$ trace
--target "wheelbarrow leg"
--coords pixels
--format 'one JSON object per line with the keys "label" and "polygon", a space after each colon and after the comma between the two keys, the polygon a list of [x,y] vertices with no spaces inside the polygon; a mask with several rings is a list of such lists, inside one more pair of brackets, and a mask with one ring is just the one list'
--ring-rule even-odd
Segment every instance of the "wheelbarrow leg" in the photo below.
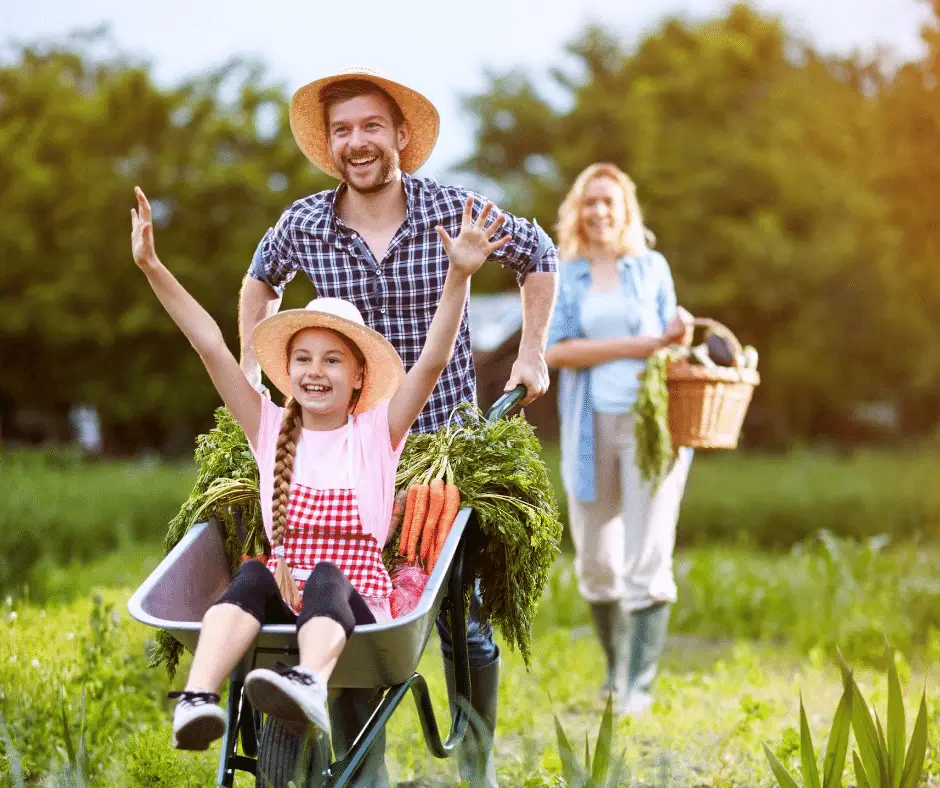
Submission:
{"label": "wheelbarrow leg", "polygon": [[222,740],[220,759],[217,777],[217,785],[226,788],[232,788],[235,768],[234,763],[238,739],[239,721],[239,713],[242,699],[243,681],[240,675],[237,679],[234,673],[230,681],[227,708],[227,715],[226,728]]}

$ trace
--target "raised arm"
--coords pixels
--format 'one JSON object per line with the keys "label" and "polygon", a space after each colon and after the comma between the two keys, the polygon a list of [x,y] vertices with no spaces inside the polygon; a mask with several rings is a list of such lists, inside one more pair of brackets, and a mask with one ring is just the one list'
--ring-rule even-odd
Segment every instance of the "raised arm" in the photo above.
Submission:
{"label": "raised arm", "polygon": [[458,237],[452,239],[441,226],[436,228],[449,259],[449,266],[441,296],[420,356],[391,400],[389,407],[389,426],[392,445],[397,446],[404,438],[426,404],[453,352],[468,293],[471,276],[479,269],[491,254],[512,239],[508,235],[491,242],[490,238],[498,231],[504,220],[502,215],[486,227],[486,221],[493,207],[492,203],[486,203],[475,222],[472,217],[473,198],[469,197],[464,207],[461,228]]}
{"label": "raised arm", "polygon": [[185,289],[156,256],[150,205],[142,191],[136,187],[138,210],[131,209],[132,227],[132,249],[135,262],[146,275],[154,292],[170,316],[182,331],[201,358],[218,392],[252,445],[256,445],[261,413],[261,395],[251,386],[225,342],[220,328],[211,316]]}

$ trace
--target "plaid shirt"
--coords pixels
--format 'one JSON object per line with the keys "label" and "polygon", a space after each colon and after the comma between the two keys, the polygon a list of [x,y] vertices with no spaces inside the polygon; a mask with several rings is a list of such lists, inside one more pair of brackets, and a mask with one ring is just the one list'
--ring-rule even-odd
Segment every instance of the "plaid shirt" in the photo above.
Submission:
{"label": "plaid shirt", "polygon": [[[453,237],[458,235],[468,190],[402,174],[406,203],[406,218],[391,241],[383,261],[377,261],[361,236],[343,223],[336,213],[336,199],[345,185],[301,199],[284,212],[275,226],[265,234],[255,253],[248,275],[269,284],[279,295],[298,270],[308,274],[319,296],[347,299],[359,309],[366,324],[386,337],[399,353],[407,371],[419,357],[440,298],[449,261],[434,227],[439,224]],[[476,380],[472,357],[466,306],[453,356],[414,428],[419,432],[435,431],[443,426],[456,404],[476,401]],[[556,272],[557,254],[553,243],[537,224],[507,214],[503,227],[514,239],[494,253],[493,258],[516,272],[520,287],[529,272]],[[474,194],[476,216],[485,200]]]}

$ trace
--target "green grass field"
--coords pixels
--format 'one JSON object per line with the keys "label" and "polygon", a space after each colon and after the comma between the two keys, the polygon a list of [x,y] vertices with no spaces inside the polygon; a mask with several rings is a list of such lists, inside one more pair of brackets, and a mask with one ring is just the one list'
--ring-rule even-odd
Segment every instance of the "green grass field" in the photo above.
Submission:
{"label": "green grass field", "polygon": [[[837,645],[852,661],[867,697],[883,710],[885,697],[882,657],[885,637],[897,648],[909,712],[926,685],[929,713],[928,778],[940,786],[940,690],[940,547],[936,537],[940,496],[933,453],[832,455],[812,451],[778,457],[698,456],[682,511],[676,573],[680,590],[658,686],[658,701],[648,716],[619,722],[614,745],[627,751],[629,786],[771,786],[760,743],[766,742],[792,767],[798,762],[798,701],[802,689],[818,751],[841,689],[834,656]],[[121,462],[79,462],[65,454],[0,453],[0,589],[0,703],[0,786],[8,785],[16,768],[26,772],[26,785],[59,784],[84,720],[91,786],[175,786],[212,784],[218,753],[184,754],[171,749],[167,677],[146,666],[146,648],[155,633],[128,618],[126,598],[161,558],[161,535],[194,480],[192,466]],[[598,689],[604,665],[575,584],[570,555],[556,561],[535,627],[532,667],[528,672],[517,654],[505,652],[497,751],[501,784],[508,786],[558,786],[560,769],[552,714],[557,714],[574,743],[595,735],[603,705]],[[456,785],[455,764],[434,759],[425,748],[411,701],[403,705],[390,725],[388,758],[393,777],[409,785]],[[439,715],[447,708],[438,647],[433,637],[419,668],[428,678]],[[557,454],[549,447],[545,459],[557,477]]]}
{"label": "green grass field", "polygon": [[[80,570],[76,566],[49,575],[49,602],[44,607],[10,599],[0,607],[0,708],[9,734],[35,784],[65,763],[63,708],[74,741],[78,734],[83,686],[93,786],[176,786],[212,784],[219,746],[203,754],[180,753],[170,748],[170,709],[164,695],[171,687],[163,670],[146,668],[145,649],[154,632],[128,618],[125,605],[133,586],[159,561],[159,551],[118,552]],[[766,628],[775,633],[761,640],[722,636],[701,622],[712,618],[704,610],[691,614],[702,601],[683,586],[658,684],[658,700],[648,716],[619,721],[614,742],[626,750],[631,786],[753,786],[772,785],[760,743],[767,742],[785,762],[797,766],[798,754],[794,744],[799,692],[803,692],[817,748],[821,747],[841,689],[833,649],[818,644],[804,650],[789,636],[788,608],[778,604],[765,607]],[[497,756],[501,784],[508,786],[557,785],[560,765],[551,715],[557,714],[573,742],[595,737],[603,705],[599,690],[604,665],[585,610],[572,584],[571,560],[563,557],[557,564],[536,625],[533,665],[528,673],[519,655],[505,650]],[[411,785],[457,785],[454,763],[434,759],[426,750],[413,704],[408,700],[390,723],[388,757],[393,778]],[[909,647],[899,661],[908,707],[914,706],[926,681],[930,717],[928,773],[940,781],[940,753],[936,745],[940,722],[940,638],[935,630],[923,645]],[[776,574],[789,577],[795,606],[815,587],[799,585],[801,555],[786,554],[772,558],[756,553],[704,549],[681,552],[678,561],[711,568],[715,575],[738,571],[752,559],[764,562],[754,572],[776,565]],[[433,636],[419,669],[428,680],[439,716],[447,707],[437,642]],[[856,674],[869,700],[882,710],[887,699],[883,674],[876,666],[856,660]],[[868,568],[881,575],[911,559],[901,548],[874,554]],[[888,598],[877,613],[885,630],[900,630],[899,612]],[[9,751],[0,763],[0,786],[9,778]],[[712,583],[703,573],[698,582]],[[254,784],[244,777],[237,784]]]}

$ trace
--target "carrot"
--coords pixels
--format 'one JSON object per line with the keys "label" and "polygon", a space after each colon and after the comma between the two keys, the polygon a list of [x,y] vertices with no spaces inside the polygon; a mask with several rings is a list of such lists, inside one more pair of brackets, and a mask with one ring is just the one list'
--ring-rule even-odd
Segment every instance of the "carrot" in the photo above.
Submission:
{"label": "carrot", "polygon": [[447,536],[456,518],[460,508],[460,490],[455,484],[447,483],[444,490],[444,505],[440,515],[437,531],[435,547],[432,553],[431,568],[435,565],[440,555]]}
{"label": "carrot", "polygon": [[393,508],[389,528],[389,535],[393,535],[402,523],[405,505],[408,493],[404,488],[396,493],[393,503]]}
{"label": "carrot", "polygon": [[412,525],[409,532],[407,557],[408,563],[414,563],[419,539],[427,508],[428,502],[429,484],[419,484],[414,486],[416,493]]}
{"label": "carrot", "polygon": [[421,559],[426,560],[432,555],[435,542],[435,533],[445,501],[445,487],[443,478],[436,478],[429,485],[428,510],[423,529],[421,552]]}
{"label": "carrot", "polygon": [[402,532],[399,545],[399,554],[403,556],[407,554],[408,547],[417,491],[414,485],[407,490],[407,495],[402,525]]}

